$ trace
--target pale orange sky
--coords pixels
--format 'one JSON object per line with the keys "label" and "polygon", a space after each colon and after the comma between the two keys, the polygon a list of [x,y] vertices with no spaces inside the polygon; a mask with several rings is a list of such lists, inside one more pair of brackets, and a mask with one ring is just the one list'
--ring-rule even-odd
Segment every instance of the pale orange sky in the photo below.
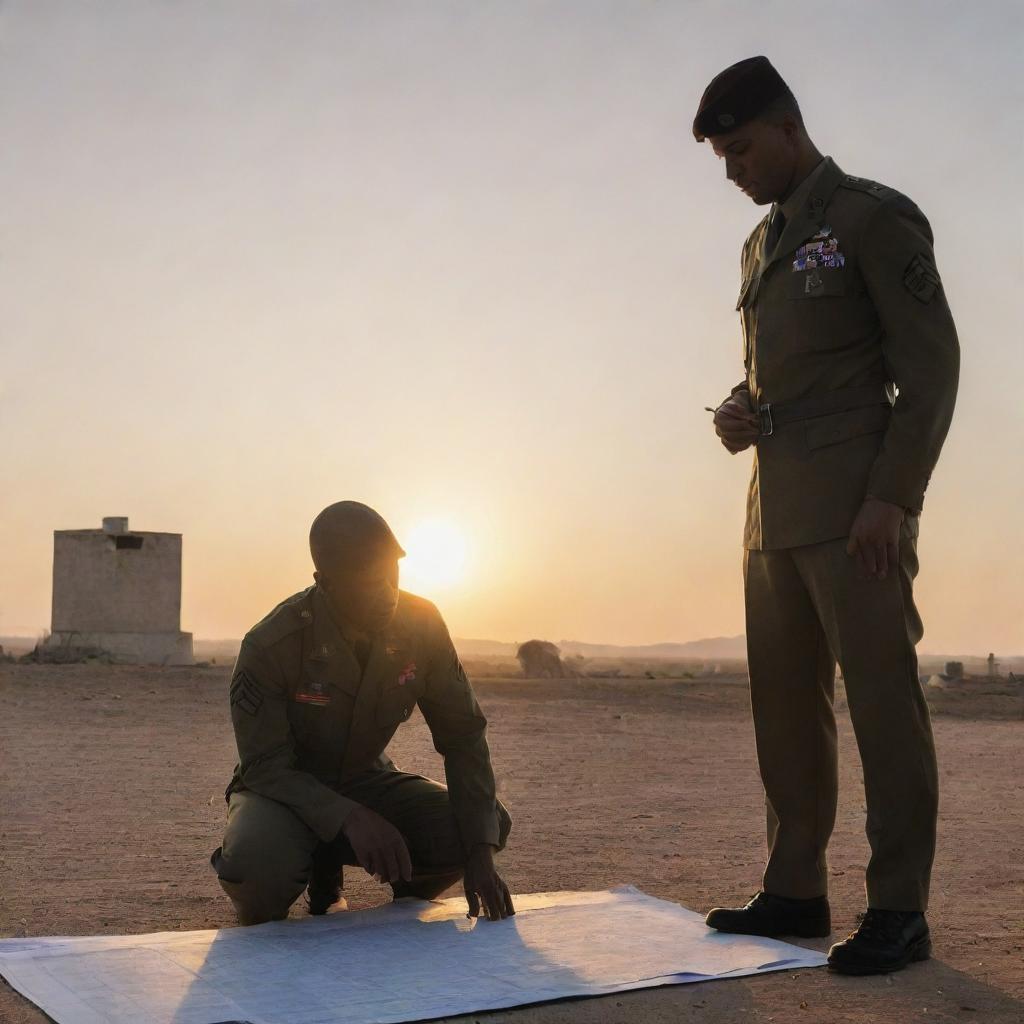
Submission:
{"label": "pale orange sky", "polygon": [[102,515],[129,515],[134,528],[184,533],[183,627],[202,637],[238,636],[278,600],[309,582],[306,529],[321,506],[344,497],[374,504],[403,537],[425,520],[447,520],[465,537],[466,574],[460,582],[425,587],[459,636],[641,643],[743,632],[740,537],[749,456],[729,457],[713,437],[707,412],[742,374],[735,303],[740,245],[760,212],[724,180],[724,168],[688,132],[696,101],[709,78],[735,59],[766,52],[798,95],[812,136],[848,172],[879,179],[909,193],[932,219],[939,265],[964,346],[960,405],[922,517],[920,596],[927,652],[1024,652],[1020,377],[1024,375],[1021,10],[1016,2],[817,5],[796,3],[408,2],[20,2],[0,7],[0,279],[2,464],[0,634],[34,634],[49,625],[52,530],[98,526]]}

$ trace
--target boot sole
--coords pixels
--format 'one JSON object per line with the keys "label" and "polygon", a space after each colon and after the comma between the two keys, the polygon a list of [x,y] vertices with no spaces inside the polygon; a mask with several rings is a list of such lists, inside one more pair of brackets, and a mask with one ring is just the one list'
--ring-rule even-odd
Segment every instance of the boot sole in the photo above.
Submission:
{"label": "boot sole", "polygon": [[723,933],[751,935],[772,938],[794,937],[807,938],[823,938],[831,935],[831,928],[830,921],[819,921],[803,922],[783,930],[759,930],[742,926],[730,927],[707,925],[712,929]]}
{"label": "boot sole", "polygon": [[926,961],[931,957],[931,937],[926,935],[910,946],[904,956],[898,961],[886,965],[848,964],[828,962],[828,969],[836,973],[855,976],[862,976],[893,973],[906,967],[912,963]]}

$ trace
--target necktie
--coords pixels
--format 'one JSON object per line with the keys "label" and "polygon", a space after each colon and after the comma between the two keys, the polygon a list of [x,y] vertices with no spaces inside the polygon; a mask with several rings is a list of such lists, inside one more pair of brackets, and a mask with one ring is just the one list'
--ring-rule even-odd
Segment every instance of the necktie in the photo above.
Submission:
{"label": "necktie", "polygon": [[365,672],[370,652],[371,643],[368,638],[363,637],[353,640],[353,649],[360,666],[362,672]]}
{"label": "necktie", "polygon": [[781,207],[776,206],[766,234],[765,247],[765,257],[770,256],[774,250],[784,230],[786,222],[786,218],[782,211]]}

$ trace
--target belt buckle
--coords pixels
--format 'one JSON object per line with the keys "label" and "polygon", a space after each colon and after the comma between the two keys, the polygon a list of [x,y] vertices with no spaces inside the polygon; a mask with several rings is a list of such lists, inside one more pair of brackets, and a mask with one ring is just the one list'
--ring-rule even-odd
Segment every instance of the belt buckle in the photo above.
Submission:
{"label": "belt buckle", "polygon": [[758,413],[761,436],[771,436],[774,432],[774,425],[772,416],[771,403],[766,403],[759,406]]}

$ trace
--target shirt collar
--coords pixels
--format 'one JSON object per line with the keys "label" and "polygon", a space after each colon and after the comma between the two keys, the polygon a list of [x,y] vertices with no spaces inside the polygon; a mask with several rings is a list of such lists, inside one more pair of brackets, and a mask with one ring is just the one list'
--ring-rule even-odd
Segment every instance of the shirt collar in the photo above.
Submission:
{"label": "shirt collar", "polygon": [[353,649],[356,641],[360,639],[368,639],[367,635],[343,620],[336,619],[327,596],[320,587],[316,585],[313,592],[313,622],[314,626],[313,645],[315,657],[331,657],[342,643]]}
{"label": "shirt collar", "polygon": [[792,221],[806,203],[811,191],[824,170],[828,161],[828,157],[823,157],[819,162],[806,176],[783,203],[773,205],[773,218],[780,208],[787,222]]}

